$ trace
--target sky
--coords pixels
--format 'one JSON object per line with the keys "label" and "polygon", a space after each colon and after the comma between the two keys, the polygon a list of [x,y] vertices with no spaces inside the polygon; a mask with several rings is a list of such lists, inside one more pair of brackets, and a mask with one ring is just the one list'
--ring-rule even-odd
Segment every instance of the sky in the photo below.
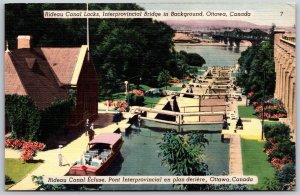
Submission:
{"label": "sky", "polygon": [[[217,12],[228,12],[228,13],[232,11],[236,12],[247,11],[251,13],[251,17],[206,17],[208,16],[201,17],[201,19],[208,20],[242,20],[254,23],[260,25],[272,25],[273,23],[277,26],[288,27],[294,26],[296,22],[295,21],[296,16],[295,7],[295,2],[299,2],[300,0],[102,0],[100,1],[96,1],[98,3],[136,3],[147,10],[176,11],[202,11],[205,13],[206,11]],[[63,3],[61,2],[70,3],[95,3],[96,0],[52,0],[51,3]],[[28,2],[28,0],[13,0],[14,3],[21,2],[23,3]],[[29,0],[31,2],[41,2],[43,1],[37,0]],[[11,1],[4,0],[5,4],[6,3]]]}
{"label": "sky", "polygon": [[209,0],[200,0],[196,1],[190,0],[173,0],[173,2],[160,0],[161,1],[154,0],[143,3],[138,3],[139,5],[147,10],[176,11],[202,11],[206,14],[206,11],[215,12],[243,12],[247,11],[251,13],[251,17],[211,17],[205,16],[201,19],[210,20],[217,20],[221,19],[230,20],[242,20],[254,23],[260,25],[272,25],[273,23],[277,26],[294,26],[295,22],[296,14],[295,1],[291,0]]}

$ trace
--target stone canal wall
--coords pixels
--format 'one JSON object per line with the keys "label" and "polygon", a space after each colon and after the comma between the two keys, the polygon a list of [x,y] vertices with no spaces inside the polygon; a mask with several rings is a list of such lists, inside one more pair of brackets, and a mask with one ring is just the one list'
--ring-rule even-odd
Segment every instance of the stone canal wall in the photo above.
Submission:
{"label": "stone canal wall", "polygon": [[288,34],[284,34],[285,32],[281,30],[275,31],[274,44],[274,55],[276,78],[276,82],[275,95],[274,93],[275,98],[282,100],[284,104],[288,114],[286,124],[290,125],[294,139],[296,136],[296,40],[295,35]]}

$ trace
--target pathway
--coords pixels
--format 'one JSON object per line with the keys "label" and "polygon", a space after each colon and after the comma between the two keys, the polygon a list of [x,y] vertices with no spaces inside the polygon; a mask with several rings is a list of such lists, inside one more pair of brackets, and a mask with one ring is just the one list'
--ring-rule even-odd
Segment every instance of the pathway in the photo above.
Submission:
{"label": "pathway", "polygon": [[238,135],[231,135],[230,138],[230,154],[229,171],[229,175],[239,175],[239,176],[243,175],[243,169],[242,158],[241,147],[240,136]]}
{"label": "pathway", "polygon": [[[32,181],[32,175],[36,175],[39,176],[44,175],[51,176],[61,176],[65,175],[68,171],[73,162],[75,162],[86,149],[88,142],[88,135],[87,137],[84,132],[80,137],[70,143],[63,148],[62,147],[63,161],[63,166],[58,166],[58,159],[57,157],[59,150],[55,149],[42,152],[38,152],[38,153],[35,159],[40,159],[45,161],[39,167],[32,172],[28,174],[25,178],[9,189],[10,190],[34,190],[38,187]],[[118,125],[114,124],[101,128],[94,129],[96,135],[104,133],[113,132],[119,128],[125,128],[129,126],[127,123],[128,119],[126,119],[118,123]],[[19,153],[13,150],[9,149],[5,149],[5,158],[19,158]]]}

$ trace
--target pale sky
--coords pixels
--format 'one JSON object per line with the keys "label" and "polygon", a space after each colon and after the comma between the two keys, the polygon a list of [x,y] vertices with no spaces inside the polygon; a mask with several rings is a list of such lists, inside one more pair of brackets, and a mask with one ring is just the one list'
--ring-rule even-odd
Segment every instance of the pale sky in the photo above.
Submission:
{"label": "pale sky", "polygon": [[202,17],[202,19],[209,20],[207,19],[216,20],[222,19],[225,20],[242,20],[254,23],[260,25],[272,25],[273,22],[277,26],[293,26],[295,23],[296,14],[295,7],[295,1],[291,0],[209,0],[200,0],[196,1],[190,0],[175,0],[167,2],[162,0],[158,1],[157,0],[153,0],[145,3],[138,3],[139,5],[147,10],[178,11],[202,11],[221,12],[227,11],[225,12],[236,11],[234,12],[247,11],[253,14],[249,17]]}

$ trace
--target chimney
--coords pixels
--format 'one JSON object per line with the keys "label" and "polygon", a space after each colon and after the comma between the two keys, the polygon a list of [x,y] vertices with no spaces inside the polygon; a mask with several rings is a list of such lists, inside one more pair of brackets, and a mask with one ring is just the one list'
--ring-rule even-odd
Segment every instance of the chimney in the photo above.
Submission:
{"label": "chimney", "polygon": [[31,39],[32,37],[28,35],[20,35],[17,37],[18,43],[18,49],[25,48],[31,48]]}

